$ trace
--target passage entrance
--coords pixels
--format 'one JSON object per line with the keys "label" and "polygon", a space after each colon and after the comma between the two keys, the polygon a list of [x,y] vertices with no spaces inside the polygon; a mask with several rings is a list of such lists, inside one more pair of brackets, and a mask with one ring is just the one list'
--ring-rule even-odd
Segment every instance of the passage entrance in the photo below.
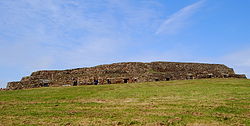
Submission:
{"label": "passage entrance", "polygon": [[107,79],[107,83],[110,84],[111,84],[111,80],[109,79]]}
{"label": "passage entrance", "polygon": [[128,80],[130,79],[124,79],[124,83],[128,83]]}
{"label": "passage entrance", "polygon": [[74,81],[73,84],[73,86],[77,86],[77,81]]}

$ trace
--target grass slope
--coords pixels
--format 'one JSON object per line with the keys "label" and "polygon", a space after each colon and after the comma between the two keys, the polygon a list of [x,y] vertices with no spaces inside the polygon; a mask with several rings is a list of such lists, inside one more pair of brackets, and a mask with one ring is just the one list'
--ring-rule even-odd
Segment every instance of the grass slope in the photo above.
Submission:
{"label": "grass slope", "polygon": [[43,88],[9,91],[0,91],[0,125],[153,125],[202,125],[246,125],[250,125],[250,80],[242,79],[207,79],[203,80],[192,80],[178,81],[156,82],[125,84],[102,85],[92,86],[66,87]]}

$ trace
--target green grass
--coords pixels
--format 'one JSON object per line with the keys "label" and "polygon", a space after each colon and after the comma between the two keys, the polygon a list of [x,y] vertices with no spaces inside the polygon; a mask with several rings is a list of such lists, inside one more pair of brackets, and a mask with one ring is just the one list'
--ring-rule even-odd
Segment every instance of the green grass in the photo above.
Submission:
{"label": "green grass", "polygon": [[69,87],[40,88],[23,90],[7,91],[0,91],[0,125],[85,125],[153,125],[188,125],[186,126],[211,125],[225,126],[230,125],[250,125],[250,80],[244,79],[205,79],[203,80],[196,80],[174,81],[125,84],[101,85]]}

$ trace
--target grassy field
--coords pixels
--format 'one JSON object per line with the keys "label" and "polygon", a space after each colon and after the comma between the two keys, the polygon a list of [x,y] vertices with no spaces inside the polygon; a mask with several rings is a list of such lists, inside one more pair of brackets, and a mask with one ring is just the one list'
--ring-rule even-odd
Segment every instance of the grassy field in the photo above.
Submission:
{"label": "grassy field", "polygon": [[216,125],[220,126],[235,125],[250,126],[250,80],[242,79],[206,79],[202,80],[190,80],[178,81],[156,82],[142,83],[124,84],[102,85],[66,87],[43,88],[9,91],[0,91],[0,125],[87,125],[153,125],[170,125],[205,126]]}

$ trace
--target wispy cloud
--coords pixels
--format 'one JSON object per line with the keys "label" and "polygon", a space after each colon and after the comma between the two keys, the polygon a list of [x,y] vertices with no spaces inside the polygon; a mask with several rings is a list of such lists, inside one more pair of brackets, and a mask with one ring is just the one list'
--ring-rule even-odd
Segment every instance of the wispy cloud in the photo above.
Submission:
{"label": "wispy cloud", "polygon": [[172,15],[163,22],[160,26],[155,33],[158,34],[164,33],[166,34],[170,34],[178,32],[178,31],[184,27],[187,23],[186,23],[189,18],[204,4],[205,0],[201,0],[197,2],[187,6],[181,9],[177,12]]}
{"label": "wispy cloud", "polygon": [[[131,34],[142,31],[151,26],[152,20],[156,20],[157,14],[159,14],[155,8],[159,8],[157,2],[154,0],[148,0],[137,2],[130,0],[125,1],[115,0],[105,0],[101,1],[97,0],[76,1],[72,0],[62,0],[58,1],[44,0],[24,0],[16,1],[0,0],[0,58],[1,56],[0,65],[0,87],[4,87],[1,83],[14,80],[19,80],[19,77],[30,74],[30,72],[43,69],[62,69],[96,65],[96,64],[116,62],[120,61],[124,55],[128,55],[131,45],[135,42],[131,36]],[[3,68],[8,68],[10,72],[6,74],[7,70],[3,71]],[[151,27],[151,32],[155,29]],[[12,73],[19,73],[15,75]]]}

